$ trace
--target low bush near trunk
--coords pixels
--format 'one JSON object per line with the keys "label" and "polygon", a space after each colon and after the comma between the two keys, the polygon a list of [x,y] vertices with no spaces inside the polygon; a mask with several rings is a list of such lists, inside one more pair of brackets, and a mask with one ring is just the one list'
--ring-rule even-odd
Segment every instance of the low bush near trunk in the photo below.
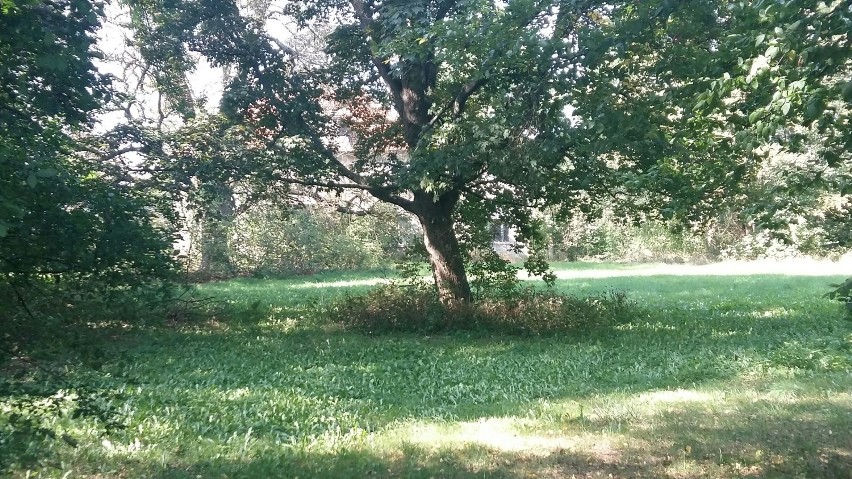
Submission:
{"label": "low bush near trunk", "polygon": [[448,308],[442,306],[435,291],[427,286],[408,286],[390,284],[380,286],[363,295],[346,297],[332,304],[327,311],[330,319],[346,328],[372,334],[399,332],[413,332],[428,333],[466,331],[484,331],[523,336],[558,334],[581,334],[625,323],[646,313],[622,292],[614,291],[586,297],[576,297],[555,292],[524,289],[507,294],[483,297],[475,303]]}

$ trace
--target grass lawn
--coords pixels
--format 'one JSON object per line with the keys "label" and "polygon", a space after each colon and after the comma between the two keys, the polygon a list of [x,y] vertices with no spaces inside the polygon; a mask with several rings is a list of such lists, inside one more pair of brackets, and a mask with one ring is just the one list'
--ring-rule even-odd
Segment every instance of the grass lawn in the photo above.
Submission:
{"label": "grass lawn", "polygon": [[[839,305],[819,297],[837,277],[768,275],[706,276],[626,275],[559,279],[556,287],[579,295],[618,288],[650,311],[624,326],[583,337],[513,338],[482,335],[423,336],[369,336],[340,332],[315,314],[316,307],[346,293],[367,291],[376,275],[329,275],[293,280],[238,280],[204,285],[203,291],[246,311],[243,321],[212,320],[201,325],[137,330],[110,344],[110,360],[97,371],[78,370],[75,374],[118,396],[113,405],[122,428],[105,434],[102,425],[92,419],[57,418],[54,426],[79,442],[76,448],[60,440],[33,444],[35,460],[15,467],[16,476],[218,478],[223,477],[383,477],[514,478],[658,477],[852,478],[852,322],[843,320]],[[0,396],[0,416],[12,411]]]}

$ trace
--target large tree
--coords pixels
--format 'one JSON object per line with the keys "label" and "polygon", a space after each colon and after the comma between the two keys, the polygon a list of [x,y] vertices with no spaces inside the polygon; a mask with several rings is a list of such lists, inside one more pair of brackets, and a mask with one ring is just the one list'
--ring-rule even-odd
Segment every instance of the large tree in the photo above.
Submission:
{"label": "large tree", "polygon": [[[215,64],[228,66],[233,76],[224,94],[222,109],[245,141],[241,159],[251,158],[251,167],[265,171],[270,180],[324,188],[361,190],[416,215],[423,227],[425,244],[442,301],[448,305],[472,299],[455,225],[462,204],[485,203],[493,213],[509,203],[525,209],[570,183],[552,182],[564,155],[563,134],[570,124],[563,113],[565,98],[553,93],[556,82],[571,74],[574,42],[569,41],[574,17],[584,13],[543,3],[529,2],[502,6],[488,2],[301,2],[288,4],[283,12],[299,25],[333,21],[338,25],[326,40],[326,61],[313,69],[297,62],[299,53],[265,31],[263,25],[240,13],[233,2],[224,0],[199,2],[130,2],[131,8],[150,19],[148,45],[169,45],[178,58],[189,58],[188,51],[200,52]],[[342,126],[357,134],[354,151],[342,153],[333,141]],[[516,222],[528,212],[512,208]]]}

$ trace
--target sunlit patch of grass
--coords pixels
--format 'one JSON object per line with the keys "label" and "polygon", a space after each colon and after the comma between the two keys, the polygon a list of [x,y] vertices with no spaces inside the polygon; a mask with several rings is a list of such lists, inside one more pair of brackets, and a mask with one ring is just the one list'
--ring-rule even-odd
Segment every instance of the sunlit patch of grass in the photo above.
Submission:
{"label": "sunlit patch of grass", "polygon": [[290,288],[296,289],[313,288],[348,288],[356,286],[373,286],[388,282],[388,279],[380,278],[372,278],[368,279],[349,280],[337,281],[314,282],[291,285]]}
{"label": "sunlit patch of grass", "polygon": [[519,459],[507,465],[509,470],[535,456],[542,471],[578,474],[582,477],[605,477],[617,470],[615,477],[736,477],[745,474],[761,477],[848,477],[852,441],[846,433],[852,425],[852,395],[847,391],[820,389],[819,385],[800,381],[795,394],[789,392],[790,382],[766,383],[756,390],[738,382],[710,384],[700,389],[673,389],[634,394],[617,393],[592,397],[581,403],[570,400],[553,400],[541,402],[526,416],[494,417],[465,422],[412,424],[393,431],[391,444],[399,442],[434,451],[454,451],[464,458],[466,446],[474,445]]}

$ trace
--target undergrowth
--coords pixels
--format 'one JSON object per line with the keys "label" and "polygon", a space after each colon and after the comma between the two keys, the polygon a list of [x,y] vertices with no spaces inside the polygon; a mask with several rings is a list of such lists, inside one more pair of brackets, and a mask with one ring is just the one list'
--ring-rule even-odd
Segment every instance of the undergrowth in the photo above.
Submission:
{"label": "undergrowth", "polygon": [[402,332],[425,333],[448,333],[460,331],[480,331],[495,335],[533,336],[562,334],[579,335],[629,322],[648,315],[621,291],[610,291],[582,297],[565,294],[550,290],[543,291],[530,288],[524,288],[482,297],[476,302],[448,308],[442,305],[434,288],[418,285],[390,284],[378,286],[364,295],[348,295],[332,303],[326,313],[331,321],[349,329],[371,334]]}

